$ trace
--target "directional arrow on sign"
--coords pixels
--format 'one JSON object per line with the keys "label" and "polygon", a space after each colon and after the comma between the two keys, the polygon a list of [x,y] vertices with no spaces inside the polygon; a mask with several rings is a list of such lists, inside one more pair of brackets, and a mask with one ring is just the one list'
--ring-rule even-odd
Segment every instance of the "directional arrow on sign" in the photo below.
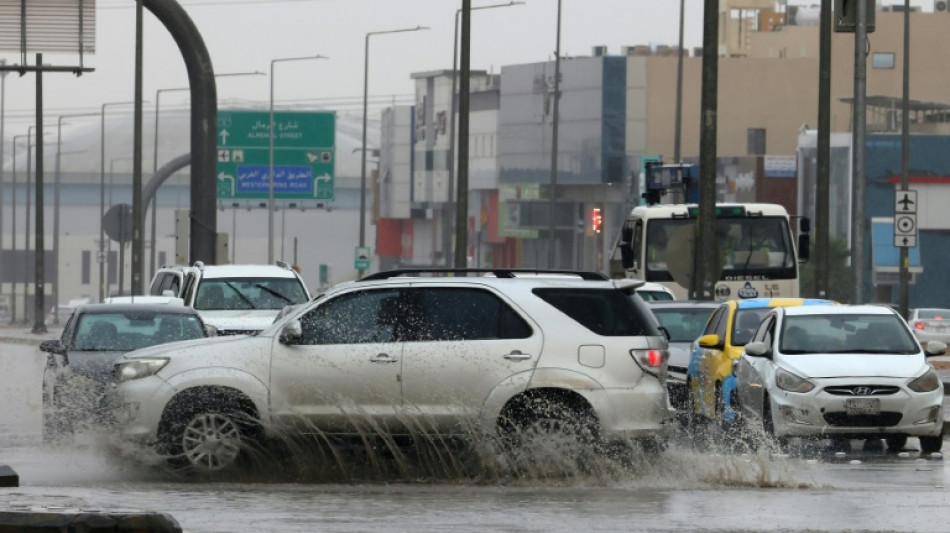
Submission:
{"label": "directional arrow on sign", "polygon": [[230,180],[230,186],[231,190],[230,195],[232,198],[235,194],[235,181],[234,177],[223,172],[221,172],[217,175],[218,181],[225,181]]}
{"label": "directional arrow on sign", "polygon": [[229,133],[227,129],[222,129],[220,133],[221,141],[220,143],[223,147],[223,145],[227,145],[227,140],[230,134]]}

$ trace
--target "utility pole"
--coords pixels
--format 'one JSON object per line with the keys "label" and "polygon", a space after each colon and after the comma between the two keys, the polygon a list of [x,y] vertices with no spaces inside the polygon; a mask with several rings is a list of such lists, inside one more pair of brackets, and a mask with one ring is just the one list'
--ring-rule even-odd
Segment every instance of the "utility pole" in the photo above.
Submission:
{"label": "utility pole", "polygon": [[830,136],[831,122],[830,118],[831,82],[832,11],[831,6],[832,0],[822,0],[820,9],[819,40],[819,81],[817,159],[815,201],[815,265],[814,269],[815,297],[827,299],[829,286],[829,267],[830,173]]}
{"label": "utility pole", "polygon": [[[909,0],[904,0],[903,25],[903,69],[902,92],[902,143],[901,166],[901,191],[907,191],[909,187],[909,76],[910,50],[910,9]],[[899,278],[900,300],[900,312],[903,317],[908,318],[909,297],[908,293],[909,287],[909,250],[907,246],[900,246],[899,251]]]}
{"label": "utility pole", "polygon": [[852,207],[851,230],[852,304],[865,304],[866,255],[865,250],[865,148],[866,126],[866,75],[867,13],[868,3],[864,1],[856,1],[856,15],[854,37],[854,85],[852,145]]}
{"label": "utility pole", "polygon": [[702,65],[700,158],[699,212],[694,239],[694,262],[692,286],[690,290],[690,298],[700,300],[713,300],[713,290],[718,272],[715,259],[717,250],[715,210],[716,196],[717,154],[718,72],[718,32],[719,0],[704,0],[703,60]]}

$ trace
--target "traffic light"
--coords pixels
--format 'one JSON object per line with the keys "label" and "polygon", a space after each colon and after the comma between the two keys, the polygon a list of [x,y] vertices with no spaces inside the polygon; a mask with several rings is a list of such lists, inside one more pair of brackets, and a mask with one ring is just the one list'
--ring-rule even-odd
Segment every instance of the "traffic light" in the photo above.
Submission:
{"label": "traffic light", "polygon": [[590,227],[593,234],[600,234],[602,229],[602,224],[603,220],[602,215],[602,211],[600,207],[595,207],[591,209],[591,223]]}

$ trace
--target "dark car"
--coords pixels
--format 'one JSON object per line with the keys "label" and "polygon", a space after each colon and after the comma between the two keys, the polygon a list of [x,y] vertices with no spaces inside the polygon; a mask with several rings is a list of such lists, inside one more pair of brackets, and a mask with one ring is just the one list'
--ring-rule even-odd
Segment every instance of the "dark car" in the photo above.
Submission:
{"label": "dark car", "polygon": [[692,343],[700,337],[712,312],[718,307],[717,301],[648,301],[649,307],[669,336],[669,349],[668,376],[667,383],[671,404],[680,413],[687,411],[686,377]]}
{"label": "dark car", "polygon": [[77,307],[65,325],[61,338],[42,342],[39,348],[47,354],[47,365],[44,374],[44,435],[51,437],[74,429],[74,422],[95,420],[100,399],[112,378],[113,364],[121,355],[135,350],[160,344],[206,337],[208,332],[199,315],[192,309],[181,305],[159,304],[121,304],[107,303],[81,305]]}

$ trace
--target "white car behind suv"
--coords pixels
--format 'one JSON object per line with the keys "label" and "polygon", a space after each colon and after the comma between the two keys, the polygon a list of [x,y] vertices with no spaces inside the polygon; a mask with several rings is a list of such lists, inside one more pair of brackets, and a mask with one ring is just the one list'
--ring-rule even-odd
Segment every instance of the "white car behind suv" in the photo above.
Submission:
{"label": "white car behind suv", "polygon": [[671,431],[671,414],[665,385],[667,342],[644,303],[629,296],[639,283],[632,280],[610,280],[598,273],[519,276],[520,271],[497,270],[419,270],[384,272],[336,286],[315,301],[300,306],[254,337],[223,337],[134,352],[116,363],[116,408],[120,431],[126,436],[158,445],[161,452],[197,471],[232,469],[249,444],[262,438],[308,433],[343,437],[385,433],[384,437],[413,436],[504,437],[503,443],[522,443],[527,435],[549,437],[551,432],[566,433],[589,443],[591,449],[640,442],[650,449],[663,449]]}
{"label": "white car behind suv", "polygon": [[150,294],[154,296],[176,296],[182,298],[186,306],[194,308],[200,315],[205,324],[215,327],[219,335],[254,334],[269,326],[285,306],[307,302],[311,297],[301,277],[288,263],[278,261],[273,265],[254,265],[242,264],[220,265],[206,265],[198,261],[192,267],[178,266],[164,266],[156,272],[150,286]]}

